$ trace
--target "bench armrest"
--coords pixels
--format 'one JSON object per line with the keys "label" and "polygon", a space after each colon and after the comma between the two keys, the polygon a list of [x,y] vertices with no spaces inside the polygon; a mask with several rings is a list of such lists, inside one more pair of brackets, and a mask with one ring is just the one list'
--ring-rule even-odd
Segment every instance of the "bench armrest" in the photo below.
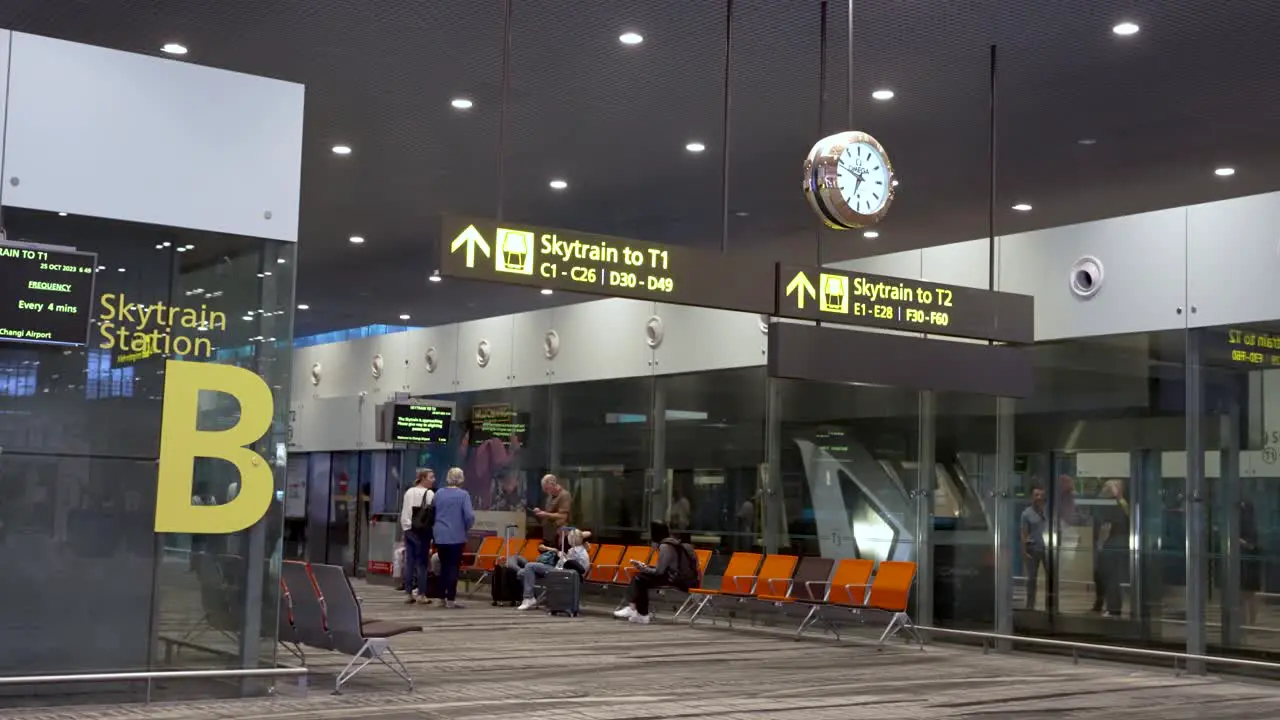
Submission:
{"label": "bench armrest", "polygon": [[[726,590],[726,583],[730,584],[729,591],[740,594],[749,593],[758,576],[752,576],[726,576],[722,578],[721,589]],[[744,589],[742,581],[747,581]]]}
{"label": "bench armrest", "polygon": [[767,578],[765,580],[768,589],[771,594],[778,594],[777,589],[780,582],[784,589],[781,594],[785,596],[790,594],[792,586],[792,580],[785,578]]}
{"label": "bench armrest", "polygon": [[[865,603],[869,585],[863,584],[846,584],[844,587],[846,591],[849,595],[851,600],[855,600],[860,604]],[[861,593],[855,593],[854,588],[861,588]]]}

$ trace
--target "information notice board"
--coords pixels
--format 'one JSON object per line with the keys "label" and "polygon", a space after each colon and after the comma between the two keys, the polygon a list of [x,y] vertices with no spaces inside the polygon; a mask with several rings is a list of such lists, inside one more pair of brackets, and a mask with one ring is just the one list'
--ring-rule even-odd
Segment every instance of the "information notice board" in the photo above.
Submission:
{"label": "information notice board", "polygon": [[97,262],[96,254],[55,247],[11,242],[0,242],[0,341],[61,345],[85,345],[87,341]]}

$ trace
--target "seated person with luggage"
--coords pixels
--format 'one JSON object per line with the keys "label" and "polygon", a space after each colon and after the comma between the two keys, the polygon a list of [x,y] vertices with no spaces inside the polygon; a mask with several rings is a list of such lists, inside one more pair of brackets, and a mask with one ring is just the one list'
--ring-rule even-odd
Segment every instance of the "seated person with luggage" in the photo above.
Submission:
{"label": "seated person with luggage", "polygon": [[542,554],[534,561],[530,562],[521,557],[508,558],[508,567],[515,569],[523,590],[521,603],[517,609],[526,610],[534,608],[537,604],[535,590],[538,580],[546,577],[554,570],[560,569],[576,571],[580,577],[585,575],[589,569],[590,563],[589,555],[585,542],[592,533],[573,528],[561,528],[559,544],[563,550],[543,545],[538,548]]}
{"label": "seated person with luggage", "polygon": [[651,540],[658,543],[658,560],[656,566],[650,566],[638,561],[631,561],[636,568],[627,591],[628,605],[614,613],[614,617],[645,625],[650,622],[649,605],[649,590],[662,587],[673,587],[686,592],[690,589],[698,586],[700,580],[696,555],[692,547],[673,536],[665,523],[654,521],[651,525]]}

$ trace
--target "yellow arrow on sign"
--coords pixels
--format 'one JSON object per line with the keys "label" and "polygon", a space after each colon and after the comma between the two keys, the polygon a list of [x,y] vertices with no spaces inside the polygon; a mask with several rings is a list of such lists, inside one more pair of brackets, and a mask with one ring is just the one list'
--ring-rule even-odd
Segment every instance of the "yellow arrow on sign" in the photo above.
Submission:
{"label": "yellow arrow on sign", "polygon": [[795,293],[799,310],[804,308],[806,295],[811,298],[816,298],[816,290],[814,286],[804,273],[800,270],[785,288],[785,295],[789,296]]}
{"label": "yellow arrow on sign", "polygon": [[466,253],[466,267],[475,268],[475,252],[478,247],[485,257],[490,256],[490,248],[488,244],[474,225],[470,225],[456,238],[451,242],[450,253],[456,252],[465,245]]}

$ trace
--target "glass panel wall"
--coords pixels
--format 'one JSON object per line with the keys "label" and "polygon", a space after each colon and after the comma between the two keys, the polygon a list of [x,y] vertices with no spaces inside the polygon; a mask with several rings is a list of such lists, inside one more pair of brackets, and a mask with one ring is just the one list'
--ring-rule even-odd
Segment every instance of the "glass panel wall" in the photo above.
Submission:
{"label": "glass panel wall", "polygon": [[[4,216],[9,240],[73,247],[99,253],[87,347],[68,348],[0,343],[0,447],[0,572],[21,591],[0,596],[5,622],[0,645],[21,651],[1,654],[0,675],[44,674],[184,668],[197,669],[274,666],[282,503],[275,501],[266,516],[249,530],[228,535],[154,534],[157,469],[166,359],[234,365],[253,371],[271,388],[276,411],[270,430],[251,447],[270,462],[278,490],[284,486],[295,250],[292,244],[5,207]],[[224,504],[238,496],[240,476],[229,462],[196,459],[192,492],[194,504]],[[208,430],[230,427],[240,419],[237,400],[217,393],[201,393],[197,427]],[[264,689],[268,683],[177,683],[168,689],[177,696],[235,694]],[[134,699],[142,686],[119,685],[49,691],[101,702],[104,690],[121,700]]]}

